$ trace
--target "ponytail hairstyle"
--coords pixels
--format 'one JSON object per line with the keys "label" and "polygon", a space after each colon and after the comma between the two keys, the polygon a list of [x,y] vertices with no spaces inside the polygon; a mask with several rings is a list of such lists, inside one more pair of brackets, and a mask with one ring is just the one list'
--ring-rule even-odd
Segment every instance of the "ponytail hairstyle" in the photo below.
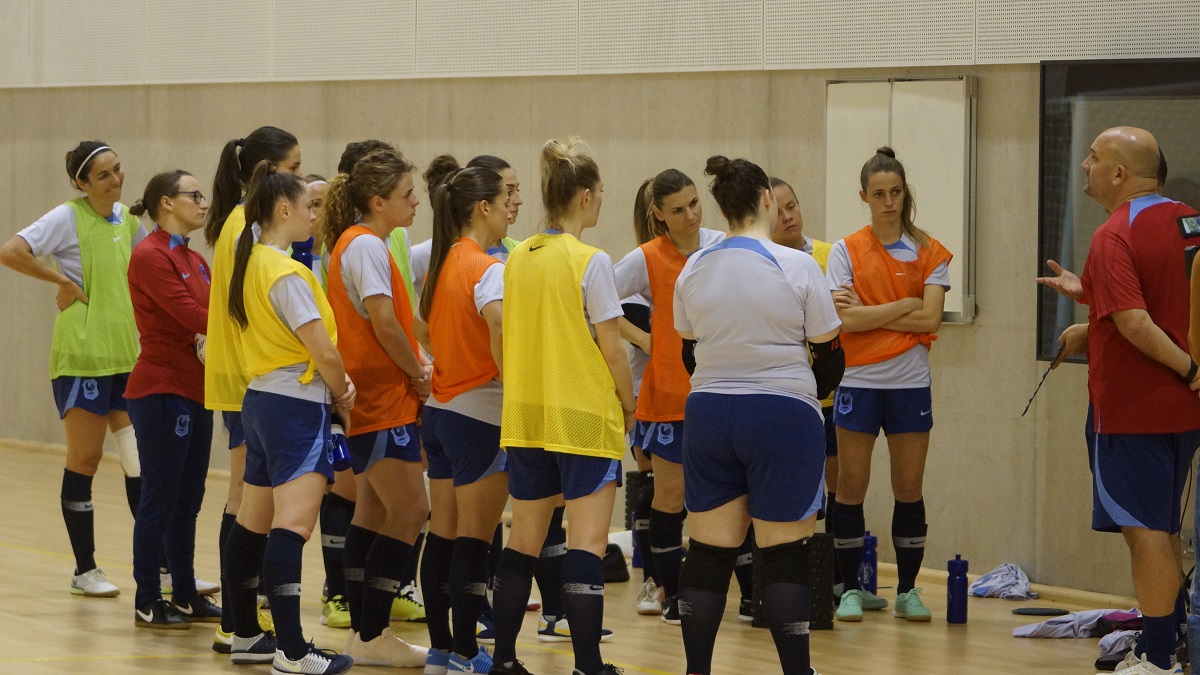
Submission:
{"label": "ponytail hairstyle", "polygon": [[255,241],[252,226],[256,222],[263,234],[272,228],[275,208],[279,201],[285,199],[293,203],[307,194],[307,186],[302,179],[288,172],[279,171],[275,165],[265,159],[256,165],[249,181],[245,203],[246,222],[252,225],[243,231],[237,243],[228,301],[230,314],[244,331],[248,326],[248,316],[245,309],[244,292],[245,276]]}
{"label": "ponytail hairstyle", "polygon": [[111,151],[115,153],[107,144],[99,140],[82,141],[73,149],[66,153],[65,160],[66,171],[71,180],[72,187],[82,192],[81,182],[86,182],[95,157],[106,151]]}
{"label": "ponytail hairstyle", "polygon": [[758,214],[760,209],[759,201],[762,191],[771,189],[770,181],[766,173],[757,165],[744,158],[730,159],[720,154],[708,158],[706,165],[705,174],[714,177],[710,184],[710,190],[726,218],[732,227]]}
{"label": "ponytail hairstyle", "polygon": [[543,147],[540,157],[542,198],[548,225],[552,225],[567,215],[572,202],[580,190],[595,190],[600,181],[599,169],[595,161],[585,150],[583,141],[578,137],[572,136],[565,143],[558,140],[550,140]]}
{"label": "ponytail hairstyle", "polygon": [[870,177],[879,173],[894,173],[898,175],[905,191],[904,204],[901,210],[901,224],[903,233],[907,235],[921,247],[929,247],[930,237],[926,232],[915,226],[914,221],[916,210],[915,200],[911,186],[907,182],[904,166],[897,160],[895,151],[887,146],[883,146],[864,164],[860,173],[860,184],[862,191],[866,190]]}
{"label": "ponytail hairstyle", "polygon": [[665,198],[678,192],[689,186],[693,186],[694,182],[684,172],[671,168],[663,171],[651,178],[644,181],[635,202],[635,233],[641,238],[637,221],[643,204],[645,209],[644,227],[649,238],[647,241],[666,233],[668,229],[666,222],[658,218],[651,207],[653,205],[661,209]]}
{"label": "ponytail hairstyle", "polygon": [[463,169],[456,169],[445,175],[434,189],[432,200],[434,215],[431,253],[428,272],[425,277],[419,308],[421,316],[428,320],[438,279],[446,258],[454,242],[470,222],[476,204],[482,201],[493,201],[505,193],[504,181],[499,173],[489,168],[477,166]]}
{"label": "ponytail hairstyle", "polygon": [[[657,236],[656,231],[659,222],[652,209],[653,201],[653,177],[644,180],[638,190],[633,207],[633,226],[636,240],[639,246],[652,240]],[[665,223],[661,224],[665,227]]]}
{"label": "ponytail hairstyle", "polygon": [[359,218],[370,211],[370,200],[377,196],[387,199],[404,176],[411,173],[415,167],[396,150],[389,148],[375,150],[353,162],[350,173],[340,173],[332,179],[318,221],[318,235],[327,251],[333,251],[342,233],[358,222]]}
{"label": "ponytail hairstyle", "polygon": [[386,142],[375,139],[368,139],[347,144],[339,160],[337,172],[341,174],[349,174],[357,162],[368,154],[377,150],[395,150],[394,146]]}
{"label": "ponytail hairstyle", "polygon": [[179,169],[171,171],[160,173],[151,178],[147,184],[142,197],[137,200],[129,209],[131,214],[138,217],[148,214],[155,223],[159,223],[159,211],[163,198],[169,198],[177,194],[180,182],[183,177],[193,175],[188,172]]}
{"label": "ponytail hairstyle", "polygon": [[448,154],[444,154],[436,157],[432,160],[422,175],[427,191],[431,198],[431,206],[433,206],[432,198],[438,186],[462,168],[454,157]]}
{"label": "ponytail hairstyle", "polygon": [[[269,125],[254,130],[248,137],[230,140],[222,150],[213,182],[212,195],[205,222],[205,239],[210,247],[215,246],[227,218],[237,205],[249,183],[258,164],[263,161],[276,165],[283,161],[291,150],[298,145],[298,139],[288,132]],[[247,223],[255,222],[247,217]]]}
{"label": "ponytail hairstyle", "polygon": [[498,173],[504,170],[512,168],[510,164],[505,160],[499,157],[491,155],[478,155],[470,160],[466,165],[466,168],[486,168]]}

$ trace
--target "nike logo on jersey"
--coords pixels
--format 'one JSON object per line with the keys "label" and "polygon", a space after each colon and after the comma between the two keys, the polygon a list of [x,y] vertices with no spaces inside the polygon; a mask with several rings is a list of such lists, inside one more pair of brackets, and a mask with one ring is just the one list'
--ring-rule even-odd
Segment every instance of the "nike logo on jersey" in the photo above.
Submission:
{"label": "nike logo on jersey", "polygon": [[122,240],[122,236],[121,235],[117,235],[112,238],[112,242],[117,242]]}
{"label": "nike logo on jersey", "polygon": [[547,245],[545,244],[535,246],[531,246],[529,250],[532,251],[537,250]]}
{"label": "nike logo on jersey", "polygon": [[147,622],[153,622],[153,612],[145,613],[140,610],[135,610],[136,614],[142,621]]}
{"label": "nike logo on jersey", "polygon": [[187,279],[192,275],[189,273],[182,273],[182,278],[186,280]]}
{"label": "nike logo on jersey", "polygon": [[931,410],[927,410],[925,411],[921,411],[920,414],[922,416],[928,416],[931,412]]}

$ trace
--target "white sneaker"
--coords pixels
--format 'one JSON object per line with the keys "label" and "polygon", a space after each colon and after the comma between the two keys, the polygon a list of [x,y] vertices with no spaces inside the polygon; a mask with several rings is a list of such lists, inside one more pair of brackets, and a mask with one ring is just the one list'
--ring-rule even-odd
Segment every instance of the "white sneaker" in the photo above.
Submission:
{"label": "white sneaker", "polygon": [[662,615],[662,605],[659,600],[659,589],[653,579],[647,579],[642,586],[637,597],[637,613],[640,615]]}
{"label": "white sneaker", "polygon": [[365,643],[356,632],[352,636],[345,654],[353,657],[354,663],[365,666],[381,666],[403,668],[416,668],[425,666],[428,654],[427,648],[412,645],[399,638],[389,627],[383,631],[381,635]]}
{"label": "white sneaker", "polygon": [[[194,580],[197,594],[202,595],[214,595],[220,591],[220,584],[208,581],[195,577]],[[170,573],[160,573],[160,593],[165,596],[173,594],[173,581]]]}
{"label": "white sneaker", "polygon": [[282,650],[276,650],[272,665],[271,675],[339,675],[350,670],[354,664],[354,660],[345,655],[338,655],[329,650],[318,649],[309,643],[307,653],[301,658],[293,660],[288,658]]}
{"label": "white sneaker", "polygon": [[[1134,656],[1132,650],[1127,657],[1117,668],[1122,668],[1114,672],[1113,675],[1180,675],[1184,672],[1182,666],[1178,665],[1173,665],[1171,669],[1163,669],[1144,659]],[[1108,675],[1105,673],[1099,673],[1096,675]]]}
{"label": "white sneaker", "polygon": [[98,567],[73,577],[70,590],[72,594],[90,597],[117,597],[120,593],[120,589],[109,582],[101,569]]}

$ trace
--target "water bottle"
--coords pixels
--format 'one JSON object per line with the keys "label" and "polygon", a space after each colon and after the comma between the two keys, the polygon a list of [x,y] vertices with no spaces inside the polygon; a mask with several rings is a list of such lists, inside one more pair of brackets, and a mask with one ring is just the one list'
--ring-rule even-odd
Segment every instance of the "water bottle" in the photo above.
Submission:
{"label": "water bottle", "polygon": [[877,593],[877,537],[871,535],[870,531],[866,531],[864,539],[862,558],[858,573],[860,588],[865,591],[873,594]]}
{"label": "water bottle", "polygon": [[313,269],[313,258],[314,238],[310,236],[307,240],[300,242],[294,242],[291,247],[291,257],[295,260],[305,265],[308,269]]}
{"label": "water bottle", "polygon": [[352,462],[345,434],[343,422],[338,414],[333,414],[331,422],[331,431],[332,441],[328,452],[330,461],[335,472],[339,472],[352,468]]}
{"label": "water bottle", "polygon": [[955,559],[948,561],[948,570],[949,576],[947,586],[947,622],[951,624],[965,624],[967,619],[968,579],[967,581],[968,564],[967,560],[962,559],[961,555],[956,554]]}

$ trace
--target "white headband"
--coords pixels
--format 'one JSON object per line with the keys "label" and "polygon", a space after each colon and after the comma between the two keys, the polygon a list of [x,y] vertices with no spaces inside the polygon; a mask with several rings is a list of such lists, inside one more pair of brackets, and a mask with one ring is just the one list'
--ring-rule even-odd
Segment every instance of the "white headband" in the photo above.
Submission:
{"label": "white headband", "polygon": [[89,161],[96,155],[101,152],[111,150],[110,146],[104,146],[102,145],[91,152],[80,165],[75,173],[74,178],[77,185],[80,179],[80,174]]}
{"label": "white headband", "polygon": [[323,180],[316,180],[306,184],[309,186],[328,185],[327,181]]}

